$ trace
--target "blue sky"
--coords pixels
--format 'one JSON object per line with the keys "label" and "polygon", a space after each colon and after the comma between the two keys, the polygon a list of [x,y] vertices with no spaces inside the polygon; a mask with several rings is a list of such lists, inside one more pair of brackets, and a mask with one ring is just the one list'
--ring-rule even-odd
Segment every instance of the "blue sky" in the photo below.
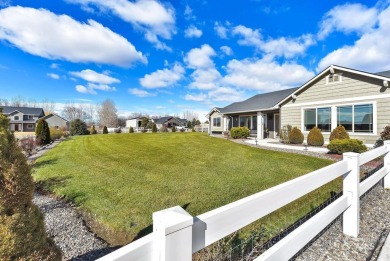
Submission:
{"label": "blue sky", "polygon": [[255,94],[299,86],[331,64],[335,64],[371,72],[390,70],[390,1],[357,1],[353,2],[335,1],[274,1],[250,0],[246,1],[188,0],[156,1],[100,0],[86,0],[28,1],[0,0],[0,98],[9,100],[20,94],[28,100],[42,101],[45,97],[57,103],[57,113],[66,103],[98,103],[108,98],[116,103],[119,114],[124,116],[136,111],[151,114],[179,114],[184,111],[196,111],[201,118],[214,107],[225,106],[233,102],[245,99]]}

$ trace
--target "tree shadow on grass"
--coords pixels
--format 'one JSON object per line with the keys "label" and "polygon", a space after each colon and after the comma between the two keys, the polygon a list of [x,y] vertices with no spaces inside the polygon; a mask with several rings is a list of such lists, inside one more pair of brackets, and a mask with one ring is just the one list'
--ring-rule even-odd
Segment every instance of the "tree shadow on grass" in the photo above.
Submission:
{"label": "tree shadow on grass", "polygon": [[56,188],[62,187],[66,185],[68,179],[70,179],[70,176],[66,176],[64,177],[55,177],[44,180],[38,181],[35,184],[36,190],[43,193],[44,194],[51,192]]}
{"label": "tree shadow on grass", "polygon": [[[134,241],[143,237],[144,236],[145,236],[153,232],[153,224],[150,225],[146,227],[141,230],[140,231],[133,239],[133,241]],[[187,203],[181,206],[185,211],[189,207],[190,203]]]}
{"label": "tree shadow on grass", "polygon": [[57,161],[57,159],[50,159],[48,160],[43,160],[38,162],[34,162],[33,167],[35,169],[37,169],[44,166],[48,165],[52,165],[56,163]]}

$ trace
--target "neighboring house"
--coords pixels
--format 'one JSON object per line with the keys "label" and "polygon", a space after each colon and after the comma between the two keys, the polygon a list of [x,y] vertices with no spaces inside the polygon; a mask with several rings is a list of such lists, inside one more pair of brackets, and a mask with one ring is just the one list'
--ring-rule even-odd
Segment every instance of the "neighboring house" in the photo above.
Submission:
{"label": "neighboring house", "polygon": [[331,65],[300,87],[281,91],[257,95],[245,101],[232,104],[223,108],[215,108],[208,114],[210,122],[209,134],[220,129],[213,126],[212,118],[219,114],[224,124],[223,130],[229,130],[233,126],[248,126],[259,139],[265,138],[265,130],[268,129],[270,138],[277,137],[281,127],[287,125],[296,126],[301,129],[306,138],[309,131],[315,126],[321,129],[325,139],[327,141],[332,130],[339,125],[343,125],[349,133],[350,137],[362,140],[369,145],[375,143],[384,127],[390,124],[390,71],[375,73],[370,73],[334,65]]}
{"label": "neighboring house", "polygon": [[171,116],[165,116],[167,117],[162,117],[158,119],[152,119],[152,121],[157,125],[155,126],[159,129],[163,126],[170,128],[174,126],[185,126],[183,122],[179,119]]}
{"label": "neighboring house", "polygon": [[36,124],[37,120],[45,115],[43,108],[22,107],[4,106],[0,106],[3,110],[3,114],[7,116],[10,120],[10,124],[9,128],[11,131],[22,132],[35,132]]}
{"label": "neighboring house", "polygon": [[63,129],[69,130],[69,121],[55,114],[52,113],[43,117],[42,117],[48,124],[48,125],[50,128]]}
{"label": "neighboring house", "polygon": [[126,120],[126,128],[128,128],[132,127],[134,130],[135,131],[141,130],[142,120],[145,117],[136,117]]}

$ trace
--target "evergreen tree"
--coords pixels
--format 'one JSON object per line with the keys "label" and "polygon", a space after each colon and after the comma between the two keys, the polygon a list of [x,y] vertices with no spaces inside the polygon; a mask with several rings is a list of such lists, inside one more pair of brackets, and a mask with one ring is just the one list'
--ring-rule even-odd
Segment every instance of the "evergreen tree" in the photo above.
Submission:
{"label": "evergreen tree", "polygon": [[174,125],[172,128],[172,132],[176,132],[176,127]]}
{"label": "evergreen tree", "polygon": [[76,119],[72,121],[71,120],[70,127],[70,135],[74,136],[75,135],[88,135],[89,133],[86,123],[80,119]]}
{"label": "evergreen tree", "polygon": [[94,125],[92,125],[90,129],[90,134],[97,134],[97,132]]}
{"label": "evergreen tree", "polygon": [[107,126],[104,126],[103,129],[103,134],[108,134],[108,131]]}
{"label": "evergreen tree", "polygon": [[14,136],[8,129],[8,120],[4,115],[0,114],[0,260],[61,260],[61,254],[54,244],[46,235],[43,216],[37,207],[32,202],[34,187],[31,171],[26,159],[16,141]]}
{"label": "evergreen tree", "polygon": [[134,128],[132,127],[129,128],[129,133],[134,133]]}
{"label": "evergreen tree", "polygon": [[153,123],[152,128],[152,132],[155,133],[157,132],[157,127],[155,123]]}
{"label": "evergreen tree", "polygon": [[47,122],[43,119],[42,118],[38,120],[35,135],[36,133],[36,140],[39,145],[43,145],[48,144],[51,142],[50,131],[50,129]]}

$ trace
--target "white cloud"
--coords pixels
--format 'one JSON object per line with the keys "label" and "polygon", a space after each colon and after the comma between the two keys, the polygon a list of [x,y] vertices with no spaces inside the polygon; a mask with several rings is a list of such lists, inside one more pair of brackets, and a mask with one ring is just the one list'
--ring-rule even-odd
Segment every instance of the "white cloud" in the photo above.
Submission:
{"label": "white cloud", "polygon": [[214,89],[219,86],[218,85],[218,81],[221,79],[221,75],[218,70],[217,70],[213,67],[211,67],[207,69],[196,69],[191,75],[192,81],[189,86],[192,88],[194,88],[202,90],[209,90]]}
{"label": "white cloud", "polygon": [[318,34],[318,39],[325,39],[328,35],[334,31],[338,31],[346,33],[357,32],[358,34],[362,34],[370,31],[374,27],[377,22],[377,18],[378,12],[375,8],[368,8],[360,3],[352,4],[347,3],[343,5],[338,5],[336,6],[326,13],[321,22],[320,26],[320,30]]}
{"label": "white cloud", "polygon": [[184,35],[187,38],[198,38],[202,36],[202,31],[196,27],[192,25],[190,26],[185,30]]}
{"label": "white cloud", "polygon": [[96,91],[93,90],[93,89],[85,87],[86,86],[80,85],[76,85],[76,87],[75,88],[77,92],[88,94],[92,94],[96,95],[97,94]]}
{"label": "white cloud", "polygon": [[156,94],[148,92],[147,91],[135,88],[128,90],[130,94],[132,94],[139,97],[145,97],[156,96]]}
{"label": "white cloud", "polygon": [[214,90],[213,90],[208,93],[210,99],[214,102],[235,102],[243,100],[243,95],[244,95],[243,91],[240,91],[234,88],[228,87],[220,87]]}
{"label": "white cloud", "polygon": [[215,56],[216,54],[213,48],[208,45],[209,44],[205,44],[200,47],[202,48],[194,48],[189,51],[184,59],[184,60],[187,64],[189,68],[197,69],[199,68],[203,68],[207,69],[211,67],[214,67],[214,63],[210,57]]}
{"label": "white cloud", "polygon": [[372,72],[376,72],[390,69],[389,68],[390,50],[390,7],[388,7],[378,14],[378,27],[365,33],[356,41],[351,45],[342,47],[326,55],[318,64],[317,70],[320,71],[331,64],[335,64],[361,70]]}
{"label": "white cloud", "polygon": [[227,70],[227,74],[222,81],[226,84],[240,88],[249,89],[267,92],[293,87],[299,86],[314,76],[314,73],[309,71],[303,66],[293,63],[288,63],[280,64],[274,61],[270,61],[262,59],[258,59],[250,60],[251,59],[237,60],[234,59],[229,62],[226,68]]}
{"label": "white cloud", "polygon": [[59,64],[55,63],[52,63],[50,66],[51,69],[58,69],[59,68]]}
{"label": "white cloud", "polygon": [[47,76],[53,79],[58,80],[60,77],[58,74],[52,73],[47,73]]}
{"label": "white cloud", "polygon": [[152,0],[139,0],[134,2],[126,0],[67,0],[67,2],[73,3],[77,3],[92,10],[96,8],[100,11],[105,12],[109,11],[123,20],[133,25],[135,29],[139,30],[145,33],[145,38],[150,42],[154,44],[157,49],[171,49],[159,40],[160,37],[164,39],[171,39],[172,35],[176,33],[175,24],[175,13],[172,7],[165,5],[158,1]]}
{"label": "white cloud", "polygon": [[200,94],[189,94],[185,95],[185,100],[192,101],[202,102],[207,100],[208,98],[208,96],[207,95],[203,93],[198,93]]}
{"label": "white cloud", "polygon": [[185,11],[184,12],[184,16],[186,20],[195,20],[196,18],[193,14],[193,10],[191,9],[189,5],[186,5]]}
{"label": "white cloud", "polygon": [[232,49],[228,46],[221,46],[220,49],[225,55],[230,56],[233,54],[233,53]]}
{"label": "white cloud", "polygon": [[214,25],[214,29],[217,35],[222,39],[226,39],[228,38],[228,34],[229,28],[226,27],[219,22],[215,22]]}
{"label": "white cloud", "polygon": [[270,38],[271,39],[264,40],[261,34],[259,29],[252,29],[241,25],[232,28],[232,34],[235,35],[241,36],[241,39],[237,41],[240,45],[249,46],[254,46],[257,50],[262,52],[271,59],[275,57],[279,57],[292,58],[297,55],[304,54],[307,48],[315,44],[315,41],[313,36],[309,34],[303,35],[299,37],[295,38],[290,38],[282,37],[274,39]]}
{"label": "white cloud", "polygon": [[161,70],[158,70],[150,74],[146,74],[143,78],[140,79],[140,83],[143,87],[148,88],[160,88],[169,87],[176,84],[179,81],[184,77],[185,70],[180,64],[176,64],[170,69],[165,68]]}
{"label": "white cloud", "polygon": [[120,83],[120,80],[112,77],[104,73],[98,73],[90,69],[86,69],[79,72],[70,72],[71,75],[85,80],[89,82],[103,84],[107,84]]}
{"label": "white cloud", "polygon": [[15,6],[0,10],[0,39],[6,40],[22,50],[28,53],[50,59],[57,59],[75,62],[92,62],[100,64],[110,64],[127,67],[138,61],[146,63],[147,59],[129,42],[123,37],[113,32],[94,20],[90,20],[86,23],[81,23],[66,15],[57,15],[45,9],[38,9]]}
{"label": "white cloud", "polygon": [[90,89],[106,91],[116,91],[116,88],[114,87],[112,87],[106,84],[98,84],[90,83],[89,81],[88,86],[89,90]]}

